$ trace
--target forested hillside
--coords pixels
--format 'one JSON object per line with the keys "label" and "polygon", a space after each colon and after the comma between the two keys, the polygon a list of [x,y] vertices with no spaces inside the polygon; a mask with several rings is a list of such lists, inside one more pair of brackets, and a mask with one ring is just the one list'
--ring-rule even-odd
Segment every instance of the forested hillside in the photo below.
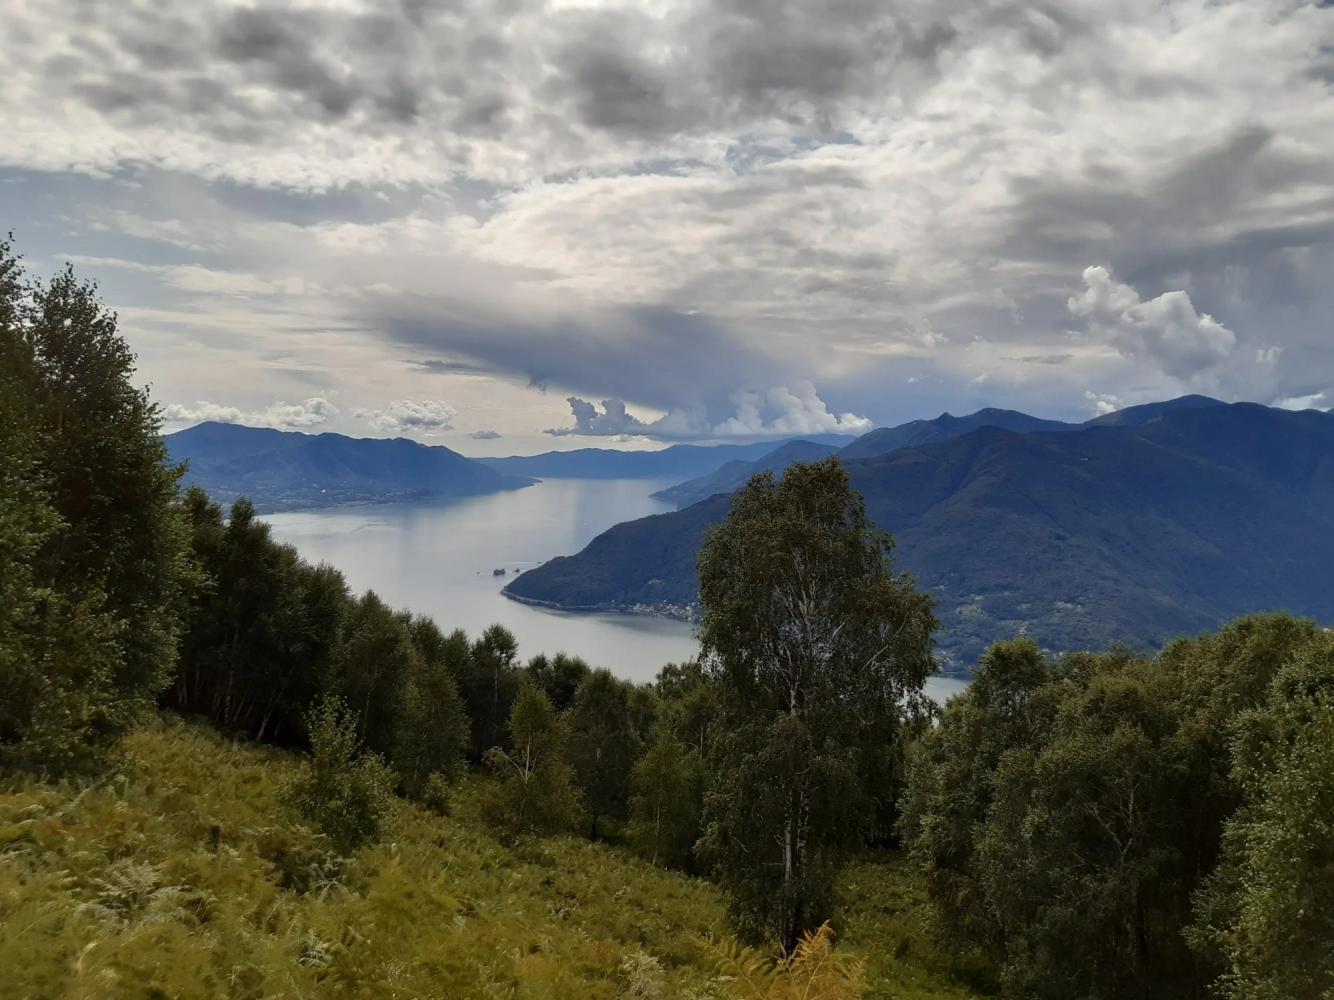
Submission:
{"label": "forested hillside", "polygon": [[262,511],[325,506],[350,502],[376,502],[469,496],[521,488],[533,480],[500,473],[442,446],[427,446],[405,439],[359,439],[331,433],[313,434],[208,422],[168,435],[165,440],[172,460],[188,464],[184,484],[198,487],[227,503],[243,494]]}

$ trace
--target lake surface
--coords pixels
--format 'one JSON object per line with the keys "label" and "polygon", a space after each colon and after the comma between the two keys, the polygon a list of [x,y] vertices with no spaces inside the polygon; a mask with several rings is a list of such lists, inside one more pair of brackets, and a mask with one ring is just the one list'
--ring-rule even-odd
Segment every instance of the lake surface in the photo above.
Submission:
{"label": "lake surface", "polygon": [[[432,616],[443,629],[462,628],[474,638],[489,624],[501,623],[517,636],[521,658],[564,651],[636,682],[650,681],[664,664],[694,658],[698,649],[691,623],[640,615],[613,613],[567,613],[520,604],[499,593],[516,571],[531,568],[557,555],[572,554],[615,523],[675,509],[649,496],[675,480],[549,480],[524,489],[447,502],[355,506],[264,515],[276,538],[292,544],[310,561],[325,561],[341,569],[354,591],[374,590],[389,604]],[[940,699],[963,688],[963,681],[940,678],[930,681],[931,694]],[[498,567],[507,571],[503,578],[492,575]]]}

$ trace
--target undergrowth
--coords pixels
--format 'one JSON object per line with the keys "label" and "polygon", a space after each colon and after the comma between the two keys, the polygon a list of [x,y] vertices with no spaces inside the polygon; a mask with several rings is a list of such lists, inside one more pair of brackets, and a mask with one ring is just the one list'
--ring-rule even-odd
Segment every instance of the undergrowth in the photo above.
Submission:
{"label": "undergrowth", "polygon": [[[481,778],[465,782],[445,816],[396,800],[381,840],[346,857],[297,821],[282,797],[296,771],[296,759],[285,753],[231,741],[202,726],[165,716],[127,738],[118,768],[100,780],[47,785],[23,781],[0,789],[0,971],[5,997],[74,1000],[113,998],[529,998],[547,1000],[641,997],[704,1000],[743,995],[704,940],[726,940],[722,901],[710,883],[655,868],[624,850],[568,837],[527,840],[514,847],[500,842],[480,820]],[[895,860],[858,863],[848,874],[839,950],[851,962],[865,961],[870,996],[908,1000],[950,1000],[971,995],[951,979],[949,965],[926,944],[922,903]]]}

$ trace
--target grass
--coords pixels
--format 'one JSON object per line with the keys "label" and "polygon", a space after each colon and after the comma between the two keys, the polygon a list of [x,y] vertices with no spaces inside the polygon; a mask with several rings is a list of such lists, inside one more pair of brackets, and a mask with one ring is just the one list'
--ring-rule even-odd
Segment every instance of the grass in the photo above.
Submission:
{"label": "grass", "polygon": [[[48,785],[23,782],[0,789],[0,973],[6,998],[436,998],[707,998],[727,995],[700,938],[725,934],[722,899],[709,883],[656,869],[622,849],[566,837],[505,846],[477,819],[477,779],[461,789],[450,817],[398,802],[383,841],[346,860],[335,856],[321,839],[293,822],[280,796],[297,762],[289,754],[228,740],[204,727],[165,716],[128,737],[114,772],[95,783]],[[973,995],[951,979],[948,962],[925,943],[923,904],[905,869],[893,858],[875,858],[852,866],[844,885],[845,925],[840,947],[868,957],[872,996],[905,1000],[952,1000]]]}

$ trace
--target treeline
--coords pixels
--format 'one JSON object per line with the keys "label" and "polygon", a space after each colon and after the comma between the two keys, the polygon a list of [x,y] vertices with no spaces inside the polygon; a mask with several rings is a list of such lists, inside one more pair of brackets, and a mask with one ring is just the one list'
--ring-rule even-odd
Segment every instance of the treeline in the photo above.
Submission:
{"label": "treeline", "polygon": [[309,752],[289,800],[342,853],[379,834],[394,792],[443,811],[465,770],[483,774],[483,813],[502,839],[568,832],[628,844],[654,862],[711,878],[725,891],[733,924],[747,940],[788,950],[838,912],[834,881],[842,863],[869,845],[902,847],[923,875],[944,938],[995,970],[995,989],[1011,998],[1225,997],[1318,1000],[1334,990],[1334,636],[1285,615],[1253,617],[1146,657],[1124,650],[1050,658],[1026,640],[997,644],[980,661],[972,687],[939,712],[923,696],[937,626],[930,599],[892,565],[892,539],[872,526],[836,459],[753,478],[700,553],[701,662],[667,666],[652,685],[634,686],[567,654],[521,659],[513,635],[496,625],[473,638],[351,590],[335,568],[311,565],[273,538],[245,499],[224,511],[199,490],[180,495],[148,393],[132,388],[133,359],[93,289],[66,270],[48,283],[30,282],[7,244],[0,247],[0,766],[51,775],[94,769],[107,760],[119,735],[158,703],[258,740]]}
{"label": "treeline", "polygon": [[[195,488],[184,499],[194,560],[202,576],[189,604],[175,678],[162,695],[163,704],[256,739],[301,748],[309,747],[312,719],[326,731],[334,721],[351,729],[358,752],[375,754],[386,764],[398,793],[439,806],[467,764],[485,766],[496,775],[497,787],[488,809],[497,826],[512,834],[583,830],[593,837],[608,835],[638,837],[651,857],[684,865],[697,830],[697,758],[709,735],[712,708],[700,698],[706,683],[698,665],[669,666],[655,686],[635,686],[563,653],[520,661],[513,634],[494,624],[473,641],[460,629],[446,634],[428,617],[390,608],[372,592],[354,596],[336,568],[304,562],[292,547],[275,542],[246,499],[235,501],[227,514]],[[682,789],[693,822],[682,830]]]}
{"label": "treeline", "polygon": [[1334,744],[1334,636],[1306,621],[1273,614],[1239,620],[1216,634],[1176,641],[1152,659],[1121,652],[1046,660],[1030,640],[998,644],[985,655],[966,694],[954,699],[912,749],[902,825],[909,850],[924,872],[943,929],[956,948],[981,950],[996,963],[1006,996],[1043,998],[1196,997],[1215,992],[1242,1000],[1317,1000],[1334,990]]}

